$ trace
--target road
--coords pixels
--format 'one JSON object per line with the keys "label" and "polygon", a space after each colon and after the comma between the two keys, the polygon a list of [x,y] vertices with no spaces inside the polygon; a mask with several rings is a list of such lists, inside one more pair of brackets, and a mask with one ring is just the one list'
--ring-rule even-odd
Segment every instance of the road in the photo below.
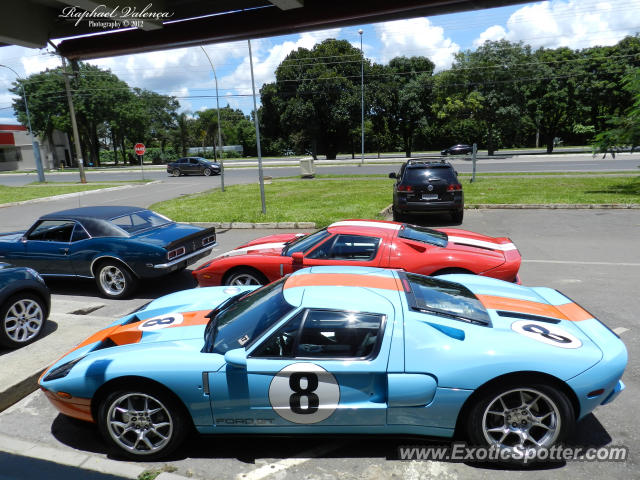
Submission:
{"label": "road", "polygon": [[[637,247],[640,236],[640,210],[471,210],[466,213],[463,228],[498,236],[508,235],[518,246],[524,259],[520,274],[524,284],[549,286],[560,290],[619,332],[629,351],[630,362],[624,377],[627,389],[611,406],[603,407],[581,421],[570,443],[584,446],[625,445],[630,448],[630,459],[622,463],[588,463],[576,462],[542,467],[534,473],[459,463],[415,461],[397,461],[397,447],[404,445],[425,444],[424,440],[388,438],[242,438],[195,437],[173,458],[161,463],[138,463],[148,468],[169,464],[177,468],[176,473],[203,479],[215,478],[220,480],[307,479],[413,478],[418,479],[495,479],[516,480],[533,478],[590,480],[594,478],[637,479],[640,466],[640,418],[634,413],[640,385],[640,319],[637,315],[640,279],[640,255]],[[0,414],[0,435],[8,435],[65,452],[81,452],[108,459],[109,453],[94,427],[70,420],[56,413],[41,393],[37,392]],[[187,272],[170,281],[146,285],[133,300],[123,302],[107,301],[97,298],[90,282],[81,285],[53,284],[54,299],[65,299],[85,303],[102,302],[106,305],[96,313],[116,317],[128,312],[151,297],[188,286],[190,280]],[[226,250],[269,231],[219,231],[219,245],[214,253]],[[435,217],[430,222],[438,225],[441,220]]]}

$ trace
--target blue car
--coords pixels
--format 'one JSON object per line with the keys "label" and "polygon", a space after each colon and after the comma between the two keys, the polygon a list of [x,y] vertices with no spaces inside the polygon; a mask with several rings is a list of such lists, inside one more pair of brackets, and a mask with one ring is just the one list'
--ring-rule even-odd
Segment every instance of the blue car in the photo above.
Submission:
{"label": "blue car", "polygon": [[50,293],[41,276],[31,268],[15,267],[5,263],[0,263],[0,347],[15,348],[24,346],[36,340],[43,332],[50,309]]}
{"label": "blue car", "polygon": [[95,279],[98,289],[104,297],[117,299],[124,298],[132,294],[140,280],[159,277],[184,268],[210,253],[216,242],[215,229],[177,223],[155,212],[137,207],[121,206],[92,206],[61,211],[41,216],[27,232],[16,232],[0,235],[0,258],[17,266],[31,267],[44,277],[74,277]]}
{"label": "blue car", "polygon": [[557,444],[569,435],[575,423],[598,406],[610,403],[624,388],[621,378],[627,362],[627,348],[613,332],[568,298],[549,288],[529,288],[486,277],[456,274],[434,278],[395,270],[340,266],[306,268],[264,287],[234,286],[201,288],[179,292],[161,298],[88,338],[45,371],[39,383],[48,398],[62,413],[97,424],[105,439],[122,455],[138,459],[162,458],[178,446],[193,427],[202,434],[413,434],[451,438],[457,431],[474,444],[521,452]]}

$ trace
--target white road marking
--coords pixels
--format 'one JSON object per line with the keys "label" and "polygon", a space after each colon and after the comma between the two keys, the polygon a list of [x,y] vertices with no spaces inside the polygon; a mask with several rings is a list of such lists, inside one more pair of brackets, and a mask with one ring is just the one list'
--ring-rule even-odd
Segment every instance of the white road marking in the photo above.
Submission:
{"label": "white road marking", "polygon": [[237,480],[261,480],[275,474],[304,463],[341,447],[345,442],[332,442],[331,444],[323,445],[303,452],[290,458],[284,459],[273,463],[267,464],[252,471],[247,473],[239,474],[236,477]]}
{"label": "white road marking", "polygon": [[614,329],[613,328],[613,333],[614,332],[618,335],[620,335],[626,332],[627,331],[629,331],[629,329],[624,327],[618,327]]}
{"label": "white road marking", "polygon": [[523,259],[521,263],[539,263],[562,264],[592,265],[615,266],[629,266],[636,267],[640,266],[640,263],[613,262],[601,262],[579,261],[550,260],[539,260]]}

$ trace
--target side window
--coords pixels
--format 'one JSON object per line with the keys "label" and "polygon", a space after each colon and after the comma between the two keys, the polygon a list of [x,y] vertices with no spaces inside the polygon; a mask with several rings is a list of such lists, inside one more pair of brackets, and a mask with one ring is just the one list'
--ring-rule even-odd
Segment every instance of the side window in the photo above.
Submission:
{"label": "side window", "polygon": [[70,242],[71,237],[75,222],[66,220],[44,220],[37,225],[34,230],[30,232],[27,238],[30,240],[34,240],[58,242]]}
{"label": "side window", "polygon": [[296,356],[301,357],[332,358],[364,358],[369,357],[375,353],[377,343],[381,334],[384,316],[379,314],[359,313],[341,311],[319,310],[310,310],[305,319],[296,350]]}
{"label": "side window", "polygon": [[338,235],[334,242],[328,257],[330,259],[335,259],[361,261],[373,260],[376,256],[380,242],[380,238],[376,237],[353,235]]}
{"label": "side window", "polygon": [[200,162],[196,159],[190,159],[189,163],[193,165],[199,165]]}
{"label": "side window", "polygon": [[304,310],[290,320],[273,334],[265,341],[252,353],[251,357],[292,357],[294,353],[294,347],[298,332],[305,313]]}
{"label": "side window", "polygon": [[80,224],[76,223],[72,233],[71,242],[74,242],[90,238],[90,237],[86,231]]}
{"label": "side window", "polygon": [[308,253],[307,258],[312,259],[330,259],[331,249],[337,237],[335,236],[330,238],[323,243],[315,249],[309,254]]}

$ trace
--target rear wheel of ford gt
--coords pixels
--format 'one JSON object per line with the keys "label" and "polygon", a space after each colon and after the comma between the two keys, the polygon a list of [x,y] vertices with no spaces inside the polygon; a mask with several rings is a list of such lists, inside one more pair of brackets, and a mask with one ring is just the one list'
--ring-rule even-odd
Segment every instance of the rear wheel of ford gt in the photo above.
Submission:
{"label": "rear wheel of ford gt", "polygon": [[116,262],[107,261],[99,264],[96,269],[95,277],[98,288],[103,296],[108,298],[119,299],[124,298],[131,294],[134,290],[137,282],[128,269],[121,264]]}
{"label": "rear wheel of ford gt", "polygon": [[488,445],[507,450],[524,453],[532,449],[549,448],[565,439],[573,429],[575,422],[574,410],[566,395],[557,389],[543,384],[519,385],[509,385],[489,389],[480,396],[470,410],[467,427],[470,441],[476,445]]}
{"label": "rear wheel of ford gt", "polygon": [[12,295],[0,308],[0,345],[11,348],[17,348],[28,344],[36,340],[41,333],[46,321],[45,307],[43,301],[38,297],[32,294],[26,293]]}
{"label": "rear wheel of ford gt", "polygon": [[183,441],[189,432],[188,425],[190,424],[183,410],[173,398],[160,390],[149,387],[143,391],[121,390],[111,393],[100,405],[98,415],[98,423],[101,433],[110,444],[116,447],[119,452],[130,458],[140,460],[150,460],[164,457],[176,449]]}
{"label": "rear wheel of ford gt", "polygon": [[225,275],[223,282],[224,285],[246,286],[247,285],[263,285],[269,282],[259,271],[249,268],[238,268]]}

